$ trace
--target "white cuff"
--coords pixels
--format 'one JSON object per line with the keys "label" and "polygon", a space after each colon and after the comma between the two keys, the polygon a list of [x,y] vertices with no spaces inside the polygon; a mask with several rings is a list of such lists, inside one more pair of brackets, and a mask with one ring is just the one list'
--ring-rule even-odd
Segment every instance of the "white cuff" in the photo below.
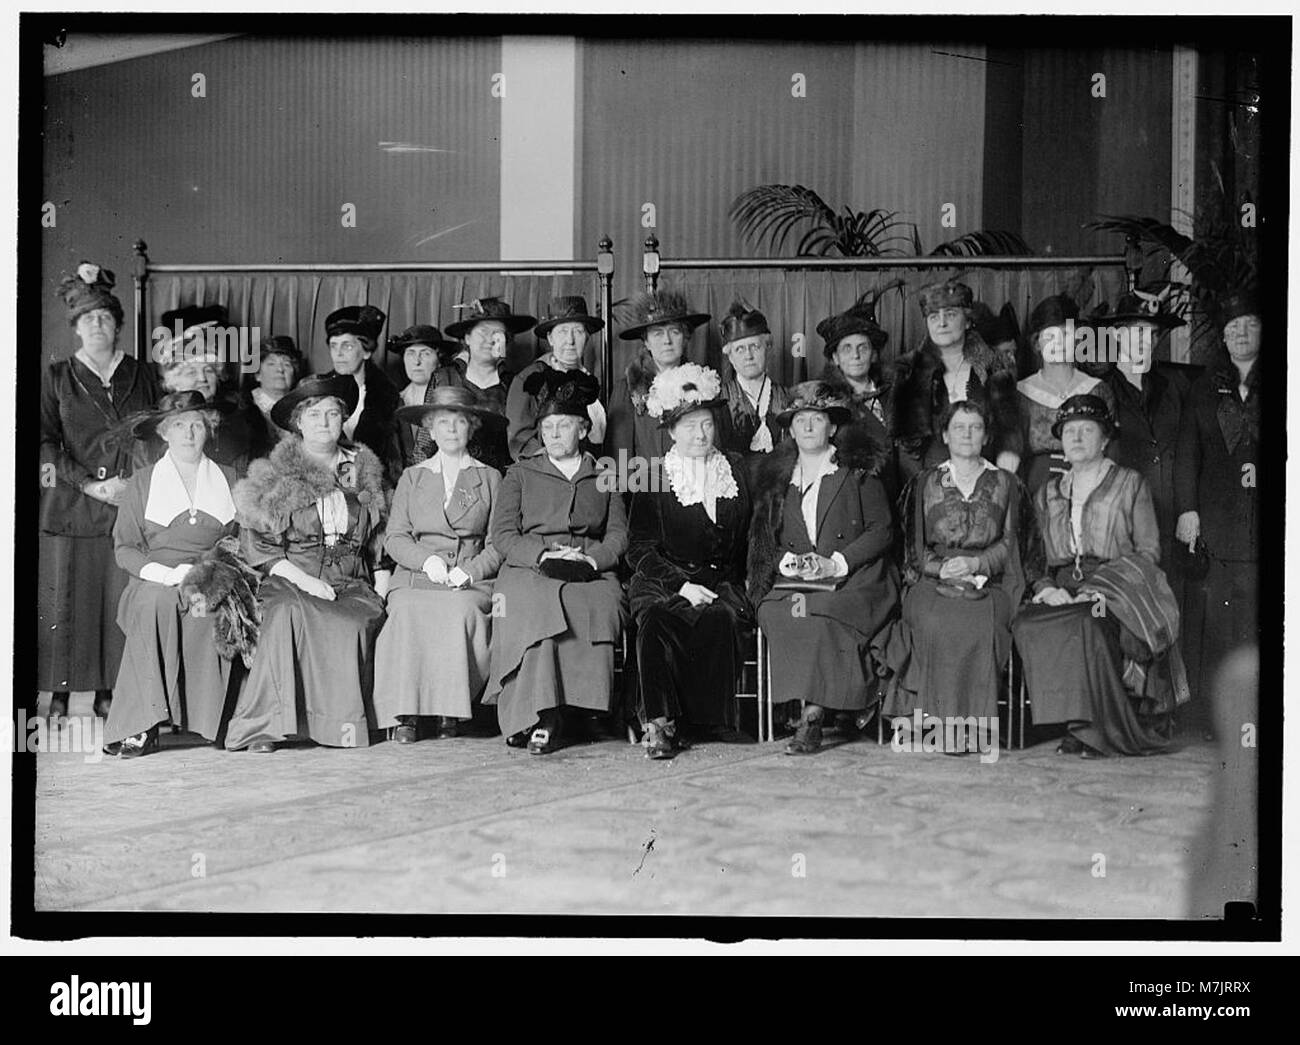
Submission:
{"label": "white cuff", "polygon": [[166,585],[173,585],[173,570],[157,562],[148,562],[140,570],[140,577],[145,580]]}
{"label": "white cuff", "polygon": [[849,570],[846,560],[840,552],[836,551],[830,557],[836,568],[835,577],[847,577]]}
{"label": "white cuff", "polygon": [[797,574],[794,567],[799,558],[792,552],[786,552],[782,557],[778,565],[778,571],[787,577],[795,577]]}

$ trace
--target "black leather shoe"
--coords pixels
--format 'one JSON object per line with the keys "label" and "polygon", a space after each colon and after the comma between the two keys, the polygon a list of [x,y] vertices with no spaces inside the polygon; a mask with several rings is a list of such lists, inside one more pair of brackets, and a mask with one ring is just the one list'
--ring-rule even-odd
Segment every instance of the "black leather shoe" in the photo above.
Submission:
{"label": "black leather shoe", "polygon": [[800,723],[795,735],[786,746],[785,755],[808,755],[816,753],[821,748],[822,738],[822,724],[820,718],[812,720],[805,718]]}
{"label": "black leather shoe", "polygon": [[1060,742],[1056,751],[1057,754],[1073,755],[1081,754],[1085,745],[1075,737],[1067,734]]}
{"label": "black leather shoe", "polygon": [[52,723],[54,720],[67,717],[68,701],[68,694],[64,693],[56,693],[52,695],[48,713],[48,718]]}
{"label": "black leather shoe", "polygon": [[249,751],[255,753],[271,753],[276,751],[277,747],[276,742],[264,740],[252,743],[248,748]]}
{"label": "black leather shoe", "polygon": [[540,726],[533,730],[527,748],[529,753],[535,755],[543,755],[552,753],[560,747],[557,729]]}
{"label": "black leather shoe", "polygon": [[111,691],[96,692],[93,705],[93,714],[100,718],[107,719],[112,702],[112,695]]}
{"label": "black leather shoe", "polygon": [[409,718],[404,718],[399,725],[392,728],[391,737],[397,744],[411,744],[418,741],[418,728],[416,723]]}
{"label": "black leather shoe", "polygon": [[1084,759],[1099,759],[1108,757],[1105,753],[1097,749],[1087,745],[1081,744],[1080,757]]}
{"label": "black leather shoe", "polygon": [[654,760],[670,760],[675,756],[678,750],[672,735],[666,727],[650,721],[644,728],[643,742],[646,758]]}
{"label": "black leather shoe", "polygon": [[507,736],[505,741],[508,747],[518,749],[523,749],[528,747],[532,730],[529,729]]}
{"label": "black leather shoe", "polygon": [[110,757],[118,757],[121,753],[121,742],[116,742],[104,745],[103,750],[104,755]]}
{"label": "black leather shoe", "polygon": [[459,736],[458,724],[458,720],[449,716],[438,716],[437,725],[435,735],[435,739],[450,739]]}
{"label": "black leather shoe", "polygon": [[124,738],[120,745],[120,757],[124,759],[139,757],[154,752],[158,747],[158,728],[155,726],[143,733]]}

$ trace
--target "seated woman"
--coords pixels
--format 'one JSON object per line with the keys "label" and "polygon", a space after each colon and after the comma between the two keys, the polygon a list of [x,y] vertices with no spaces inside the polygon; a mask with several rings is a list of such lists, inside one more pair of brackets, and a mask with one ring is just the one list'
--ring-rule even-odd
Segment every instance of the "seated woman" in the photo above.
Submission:
{"label": "seated woman", "polygon": [[[907,716],[917,709],[936,716],[996,716],[999,683],[1011,649],[1010,622],[1020,603],[1025,583],[1019,548],[1020,484],[1014,475],[996,467],[982,455],[987,436],[987,414],[983,404],[960,401],[949,405],[944,416],[943,438],[950,460],[922,472],[907,490],[904,525],[907,586],[900,619],[889,639],[887,658],[894,675],[883,712],[890,716]],[[965,747],[949,754],[967,754]]]}
{"label": "seated woman", "polygon": [[438,446],[432,456],[405,471],[395,492],[384,545],[396,565],[388,600],[388,619],[376,645],[375,708],[379,728],[394,728],[393,738],[400,744],[418,740],[419,717],[434,717],[436,737],[455,737],[457,721],[471,718],[471,703],[482,694],[488,678],[493,584],[501,559],[487,531],[501,479],[500,473],[471,456],[467,446],[484,423],[504,430],[505,416],[480,404],[467,388],[435,387],[427,403],[398,409],[398,422],[425,426]]}
{"label": "seated woman", "polygon": [[878,442],[855,446],[854,452],[839,451],[831,444],[837,428],[853,418],[846,400],[831,395],[828,385],[814,381],[796,386],[780,421],[791,428],[795,446],[775,452],[761,468],[756,492],[748,561],[748,591],[769,644],[772,686],[780,701],[804,699],[804,711],[796,734],[785,751],[794,756],[814,753],[820,748],[824,707],[852,713],[868,709],[876,695],[873,642],[897,609],[899,590],[897,572],[890,556],[892,522],[889,501],[883,486],[873,475],[886,451]]}
{"label": "seated woman", "polygon": [[491,541],[503,558],[493,597],[504,609],[493,624],[490,679],[483,703],[497,705],[500,727],[511,747],[526,746],[533,754],[547,754],[559,747],[562,709],[570,706],[607,713],[611,701],[614,644],[620,639],[623,617],[622,591],[615,572],[627,545],[627,518],[614,478],[578,447],[590,424],[587,408],[599,392],[595,378],[578,371],[562,372],[549,368],[530,376],[526,390],[534,394],[546,389],[538,413],[544,449],[522,459],[506,473],[491,521]]}
{"label": "seated woman", "polygon": [[[784,386],[773,381],[768,373],[768,363],[774,341],[765,315],[738,300],[734,302],[719,324],[723,354],[731,365],[722,378],[722,395],[727,410],[721,414],[722,428],[718,435],[718,447],[728,453],[738,453],[743,457],[749,477],[755,475],[760,464],[787,434],[775,420],[788,403],[788,392]],[[775,371],[780,376],[780,359],[775,359]]]}
{"label": "seated woman", "polygon": [[[575,371],[589,372],[582,362],[590,336],[604,328],[604,321],[588,313],[585,299],[581,295],[552,298],[547,314],[533,329],[536,337],[545,341],[550,350],[522,369],[510,387],[506,407],[510,456],[514,460],[542,449],[538,428],[537,409],[541,399],[524,391],[524,385],[532,374],[548,367],[564,372]],[[582,447],[596,454],[604,440],[607,420],[603,406],[597,398],[588,408],[591,427]]]}
{"label": "seated woman", "polygon": [[165,394],[156,410],[147,413],[132,426],[141,438],[157,433],[168,449],[155,465],[136,472],[128,481],[114,527],[116,561],[131,577],[118,603],[117,623],[125,637],[125,649],[114,687],[116,695],[107,718],[105,741],[110,746],[120,743],[121,757],[137,757],[156,749],[160,724],[168,722],[216,741],[232,675],[230,662],[219,655],[214,634],[214,616],[194,613],[179,587],[202,557],[209,555],[218,541],[235,533],[234,470],[211,460],[204,452],[219,415],[199,391]]}
{"label": "seated woman", "polygon": [[1065,723],[1068,731],[1057,752],[1093,757],[1112,754],[1147,754],[1162,750],[1166,741],[1140,719],[1134,698],[1147,698],[1163,706],[1173,685],[1169,653],[1179,633],[1179,610],[1158,563],[1161,547],[1149,485],[1141,475],[1104,457],[1104,450],[1115,429],[1106,403],[1094,395],[1074,396],[1063,403],[1053,428],[1071,468],[1064,476],[1050,476],[1034,498],[1043,559],[1028,571],[1033,580],[1033,604],[1023,609],[1013,625],[1014,640],[1023,662],[1035,725]]}
{"label": "seated woman", "polygon": [[637,623],[638,702],[647,757],[667,760],[679,749],[677,737],[684,727],[735,727],[734,694],[743,659],[742,638],[752,623],[752,611],[743,589],[750,502],[743,457],[715,448],[716,411],[725,408],[717,373],[692,363],[659,374],[650,387],[646,408],[670,433],[674,443],[659,465],[658,482],[632,496],[628,566],[634,570],[629,589],[630,610]]}
{"label": "seated woman", "polygon": [[245,559],[263,572],[263,619],[250,672],[228,728],[225,747],[265,752],[286,738],[305,738],[326,746],[367,746],[373,722],[371,691],[373,643],[385,618],[383,598],[390,578],[389,570],[377,569],[387,507],[382,464],[369,449],[340,441],[344,420],[356,411],[360,387],[350,374],[308,377],[278,401],[271,414],[277,425],[291,433],[267,458],[252,463],[248,475],[234,489]]}
{"label": "seated woman", "polygon": [[1067,295],[1058,295],[1044,300],[1033,310],[1026,332],[1027,342],[1040,362],[1039,370],[1019,382],[1017,386],[1024,450],[1022,473],[1030,495],[1035,495],[1051,475],[1064,475],[1069,467],[1059,439],[1054,433],[1058,410],[1068,398],[1086,394],[1101,398],[1113,418],[1114,414],[1114,394],[1103,381],[1076,368],[1073,344],[1067,344],[1066,333],[1078,316],[1078,307]]}

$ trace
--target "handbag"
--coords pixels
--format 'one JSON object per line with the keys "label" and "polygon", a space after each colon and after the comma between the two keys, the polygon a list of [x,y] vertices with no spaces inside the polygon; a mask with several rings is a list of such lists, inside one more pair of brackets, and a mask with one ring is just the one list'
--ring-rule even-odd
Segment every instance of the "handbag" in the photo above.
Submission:
{"label": "handbag", "polygon": [[568,583],[582,583],[594,580],[598,577],[598,571],[584,560],[556,558],[549,558],[540,563],[538,569],[542,575],[555,580]]}

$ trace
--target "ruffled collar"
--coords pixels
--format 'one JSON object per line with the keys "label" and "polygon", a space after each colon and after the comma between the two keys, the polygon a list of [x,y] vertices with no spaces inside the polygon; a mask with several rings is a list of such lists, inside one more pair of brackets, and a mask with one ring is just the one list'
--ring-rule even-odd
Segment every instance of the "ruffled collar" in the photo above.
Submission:
{"label": "ruffled collar", "polygon": [[685,459],[672,447],[663,457],[663,469],[671,489],[680,504],[684,507],[703,503],[711,519],[716,520],[716,513],[712,509],[719,498],[732,498],[738,496],[738,487],[729,461],[724,453],[714,448],[700,464],[698,459]]}
{"label": "ruffled collar", "polygon": [[236,509],[229,484],[219,466],[206,456],[201,457],[198,467],[193,502],[186,491],[181,475],[169,451],[152,468],[149,491],[144,513],[145,519],[164,527],[168,526],[180,515],[188,513],[192,521],[200,510],[225,525],[235,517]]}

